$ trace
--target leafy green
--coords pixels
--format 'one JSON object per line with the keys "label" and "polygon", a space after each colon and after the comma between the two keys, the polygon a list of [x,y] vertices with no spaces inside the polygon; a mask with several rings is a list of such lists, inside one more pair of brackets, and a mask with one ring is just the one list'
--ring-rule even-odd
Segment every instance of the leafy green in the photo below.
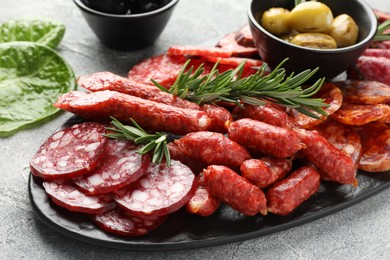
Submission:
{"label": "leafy green", "polygon": [[56,48],[61,41],[65,33],[65,25],[60,22],[54,20],[50,20],[45,18],[19,18],[21,19],[10,20],[0,25],[0,43],[22,41],[35,42],[52,48]]}
{"label": "leafy green", "polygon": [[74,72],[67,62],[56,52],[52,49],[40,44],[25,42],[0,43],[0,136],[7,136],[22,128],[26,127],[41,121],[60,111],[52,105],[61,94],[74,90],[77,86]]}

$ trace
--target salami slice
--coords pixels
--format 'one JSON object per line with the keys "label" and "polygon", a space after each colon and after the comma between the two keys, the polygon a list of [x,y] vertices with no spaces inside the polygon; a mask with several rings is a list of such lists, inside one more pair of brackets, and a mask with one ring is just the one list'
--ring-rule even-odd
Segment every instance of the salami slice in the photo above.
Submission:
{"label": "salami slice", "polygon": [[338,111],[329,116],[334,120],[348,125],[355,125],[355,126],[367,124],[367,123],[378,120],[385,116],[386,116],[387,108],[386,106],[381,104],[371,105],[366,105],[352,104],[344,102]]}
{"label": "salami slice", "polygon": [[194,194],[196,189],[196,186],[194,181],[195,177],[191,170],[185,165],[178,161],[172,160],[171,165],[168,167],[164,164],[157,165],[151,164],[148,170],[148,174],[140,179],[136,182],[116,192],[115,199],[122,208],[131,215],[141,217],[154,217],[168,214],[176,211],[187,203]]}
{"label": "salami slice", "polygon": [[303,167],[295,171],[285,179],[277,183],[270,188],[268,190],[266,194],[267,202],[268,206],[267,211],[275,214],[285,216],[289,214],[300,205],[318,191],[320,184],[320,176],[314,167],[306,166],[308,167]]}
{"label": "salami slice", "polygon": [[241,213],[248,216],[253,216],[259,213],[263,215],[267,215],[266,204],[266,199],[262,190],[248,181],[226,166],[214,165],[209,166],[203,171],[205,183],[208,190],[211,194]]}
{"label": "salami slice", "polygon": [[362,146],[363,153],[359,163],[359,168],[365,171],[370,172],[381,172],[390,170],[390,130],[387,124],[375,122],[356,128],[361,138]]}
{"label": "salami slice", "polygon": [[364,56],[381,57],[390,58],[390,49],[383,49],[369,48],[364,51],[362,55]]}
{"label": "salami slice", "polygon": [[149,166],[151,160],[149,154],[141,155],[136,150],[140,147],[129,141],[117,140],[109,140],[104,157],[101,162],[100,166],[90,173],[82,176],[74,180],[74,183],[86,193],[90,195],[107,193],[115,191],[133,182],[146,173],[146,171]]}
{"label": "salami slice", "polygon": [[153,219],[145,219],[133,216],[127,216],[123,211],[118,208],[114,209],[114,210],[103,213],[89,216],[91,219],[98,227],[107,232],[127,236],[140,236],[145,235],[159,226],[166,220],[167,216],[160,216]]}
{"label": "salami slice", "polygon": [[219,165],[226,165],[233,168],[239,168],[243,162],[251,157],[248,151],[243,147],[237,143],[226,137],[222,134],[218,133],[203,131],[190,133],[175,141],[183,153],[189,157],[206,165],[210,165],[214,164]]}
{"label": "salami slice", "polygon": [[351,158],[357,168],[362,152],[362,147],[360,138],[354,128],[334,121],[327,121],[314,129],[316,130],[332,144],[346,155]]}
{"label": "salami slice", "polygon": [[235,35],[235,39],[238,44],[242,46],[249,47],[255,47],[252,34],[250,30],[249,24],[247,24],[240,28],[240,29]]}
{"label": "salami slice", "polygon": [[349,80],[345,81],[336,82],[342,92],[343,96],[343,102],[358,104],[367,104],[371,105],[376,104],[385,103],[390,101],[390,86],[381,82],[365,80]]}
{"label": "salami slice", "polygon": [[167,54],[172,55],[182,55],[195,56],[206,57],[211,56],[225,58],[231,57],[232,53],[231,51],[224,49],[216,47],[211,47],[189,46],[172,46],[168,49]]}
{"label": "salami slice", "polygon": [[33,174],[46,180],[65,179],[78,177],[95,169],[99,161],[103,154],[106,145],[107,139],[103,134],[105,133],[105,127],[101,124],[89,122],[84,122],[56,132],[44,142],[36,153],[32,158],[30,162],[30,169]]}
{"label": "salami slice", "polygon": [[387,20],[390,20],[390,14],[379,10],[378,9],[374,9],[374,11],[378,19],[378,22],[381,23]]}
{"label": "salami slice", "polygon": [[229,138],[245,147],[253,154],[260,154],[270,156],[277,158],[288,158],[304,147],[303,145],[295,133],[291,130],[271,125],[252,119],[244,118],[231,123],[228,130],[228,134]]}
{"label": "salami slice", "polygon": [[[323,110],[329,115],[330,115],[337,111],[341,107],[343,100],[343,96],[340,89],[335,84],[331,83],[324,83],[320,90],[314,97],[323,99],[325,103],[329,105],[328,107],[324,107]],[[311,117],[301,113],[294,109],[290,109],[288,112],[289,116],[293,119],[294,122],[304,129],[308,129],[313,127],[317,125],[326,120],[327,116],[322,115],[317,113],[320,118],[318,119]]]}
{"label": "salami slice", "polygon": [[232,52],[232,56],[239,57],[244,57],[257,59],[258,57],[258,52],[256,48],[254,47],[248,47],[238,44],[237,40],[236,39],[236,32],[232,32],[223,37],[217,44],[217,46],[221,48]]}
{"label": "salami slice", "polygon": [[235,66],[235,67],[239,65],[243,62],[245,62],[245,65],[243,66],[250,67],[259,67],[263,65],[264,63],[263,61],[256,59],[245,58],[237,57],[233,57],[225,58],[212,56],[208,56],[204,58],[204,59],[210,62],[217,63],[215,62],[219,62],[219,64],[229,65],[231,66]]}
{"label": "salami slice", "polygon": [[159,55],[161,56],[152,57],[144,60],[132,67],[128,73],[128,78],[135,81],[146,84],[152,84],[151,79],[153,79],[162,85],[168,87],[173,84],[179,72],[187,59],[187,58],[183,56],[163,55]]}
{"label": "salami slice", "polygon": [[[360,56],[354,66],[349,72],[349,76],[353,79],[357,79],[377,81],[390,85],[390,59],[383,57]],[[390,49],[390,43],[389,46]]]}
{"label": "salami slice", "polygon": [[217,211],[221,204],[221,201],[210,194],[206,187],[199,186],[196,190],[195,194],[189,201],[185,206],[188,212],[194,214],[206,217],[211,215]]}
{"label": "salami slice", "polygon": [[[169,88],[175,81],[177,77],[183,66],[187,60],[186,56],[178,55],[169,55],[165,54],[163,55],[157,56],[144,60],[132,67],[128,73],[128,78],[135,81],[142,83],[148,84],[152,84],[151,79],[153,79],[164,87]],[[201,59],[191,58],[191,61],[188,67],[189,69],[192,65],[196,70],[203,62]],[[209,69],[206,63],[205,66],[205,73],[208,73]]]}
{"label": "salami slice", "polygon": [[96,121],[109,121],[110,117],[114,117],[121,121],[128,123],[131,117],[140,125],[144,128],[153,131],[164,131],[176,134],[184,134],[195,131],[207,130],[211,123],[211,119],[202,111],[175,107],[117,92],[107,90],[97,92],[87,93],[74,99],[68,97],[73,95],[72,92],[60,96],[54,105],[59,108],[64,109],[80,116],[87,120]]}
{"label": "salami slice", "polygon": [[72,182],[68,181],[53,181],[47,182],[43,182],[43,186],[46,192],[55,204],[68,210],[78,212],[94,214],[99,214],[111,210],[116,207],[116,203],[115,203],[111,194],[107,195],[93,196],[89,196],[78,190]]}

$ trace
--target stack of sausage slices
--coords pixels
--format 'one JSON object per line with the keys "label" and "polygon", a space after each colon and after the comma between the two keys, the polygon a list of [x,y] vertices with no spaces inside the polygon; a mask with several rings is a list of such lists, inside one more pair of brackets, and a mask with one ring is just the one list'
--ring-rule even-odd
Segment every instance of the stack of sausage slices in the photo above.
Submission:
{"label": "stack of sausage slices", "polygon": [[[243,76],[257,72],[255,68],[263,64],[254,47],[248,26],[244,26],[239,31],[228,34],[213,48],[190,46],[172,46],[165,54],[142,61],[130,70],[127,78],[108,72],[102,72],[80,77],[78,81],[79,86],[87,90],[70,92],[59,97],[54,106],[78,115],[85,121],[57,131],[43,144],[31,160],[30,166],[32,174],[43,181],[43,187],[54,203],[69,210],[87,214],[96,225],[105,231],[128,236],[141,236],[161,225],[169,214],[185,207],[188,212],[206,217],[214,213],[223,203],[247,216],[273,214],[286,216],[319,190],[321,182],[335,182],[341,185],[358,185],[356,174],[358,169],[370,172],[390,171],[390,131],[388,127],[390,120],[390,88],[386,82],[352,79],[336,82],[326,82],[316,96],[324,99],[329,105],[325,110],[329,114],[315,119],[271,103],[262,106],[244,105],[239,107],[226,103],[199,105],[162,91],[151,83],[151,79],[169,89],[187,60],[196,68],[202,63],[206,73],[219,61],[219,72],[231,69],[246,60]],[[151,162],[151,155],[137,153],[140,146],[126,140],[109,139],[106,135],[111,116],[126,124],[131,118],[149,132],[160,131],[176,134],[176,139],[167,144],[172,161],[156,164]]]}

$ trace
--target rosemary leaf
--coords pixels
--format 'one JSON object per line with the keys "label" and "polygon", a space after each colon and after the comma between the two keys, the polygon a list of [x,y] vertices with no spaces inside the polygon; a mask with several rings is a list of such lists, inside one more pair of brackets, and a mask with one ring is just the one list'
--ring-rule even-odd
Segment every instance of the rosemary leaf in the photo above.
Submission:
{"label": "rosemary leaf", "polygon": [[157,132],[153,134],[149,134],[144,130],[141,127],[136,121],[131,118],[130,119],[133,125],[133,126],[124,125],[118,120],[112,117],[111,118],[113,127],[108,127],[105,129],[109,132],[106,136],[113,139],[128,140],[132,141],[136,144],[144,145],[136,151],[141,154],[143,154],[150,152],[153,152],[152,158],[152,162],[157,164],[161,163],[162,159],[165,158],[165,162],[168,167],[171,163],[171,159],[167,145],[168,141],[168,134],[160,132]]}
{"label": "rosemary leaf", "polygon": [[[264,104],[264,99],[287,107],[298,108],[306,106],[303,110],[306,114],[312,114],[306,111],[319,107],[319,109],[325,106],[322,100],[310,101],[313,95],[318,92],[324,82],[324,78],[318,80],[310,86],[301,87],[318,71],[318,68],[311,70],[306,70],[296,75],[292,74],[286,77],[286,71],[281,67],[289,59],[285,59],[270,72],[266,63],[261,66],[257,72],[247,77],[242,77],[245,62],[240,63],[235,69],[226,70],[220,74],[217,68],[218,64],[217,62],[208,74],[204,75],[203,65],[201,65],[194,71],[193,67],[187,69],[190,59],[184,64],[175,82],[169,90],[163,88],[157,84],[154,84],[162,90],[198,104],[219,102],[221,100],[235,103],[239,105],[241,102],[251,104],[255,104],[259,105]],[[263,102],[259,102],[258,99],[263,99]]]}

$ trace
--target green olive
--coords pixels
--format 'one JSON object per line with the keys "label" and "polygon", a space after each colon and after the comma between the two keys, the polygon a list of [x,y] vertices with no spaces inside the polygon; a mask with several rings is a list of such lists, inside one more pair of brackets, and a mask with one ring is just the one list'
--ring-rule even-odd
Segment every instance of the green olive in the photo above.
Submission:
{"label": "green olive", "polygon": [[346,14],[344,14],[337,16],[333,21],[330,28],[330,29],[328,33],[336,42],[338,47],[344,47],[352,45],[356,43],[358,38],[358,34],[359,30],[357,25],[353,19],[353,18]]}
{"label": "green olive", "polygon": [[281,8],[270,8],[270,9],[264,12],[261,21],[262,26],[269,32],[273,34],[279,35],[285,33],[289,32],[288,21],[289,13],[290,13],[287,9]]}
{"label": "green olive", "polygon": [[318,49],[333,49],[337,48],[337,46],[336,42],[333,38],[326,34],[320,33],[301,33],[296,35],[292,38],[290,42],[293,44],[298,45],[304,47],[306,47]]}
{"label": "green olive", "polygon": [[294,29],[300,32],[306,32],[323,33],[328,31],[333,20],[333,16],[332,12],[328,6],[320,2],[308,1],[297,5],[296,7],[291,10],[289,17],[289,26]]}

